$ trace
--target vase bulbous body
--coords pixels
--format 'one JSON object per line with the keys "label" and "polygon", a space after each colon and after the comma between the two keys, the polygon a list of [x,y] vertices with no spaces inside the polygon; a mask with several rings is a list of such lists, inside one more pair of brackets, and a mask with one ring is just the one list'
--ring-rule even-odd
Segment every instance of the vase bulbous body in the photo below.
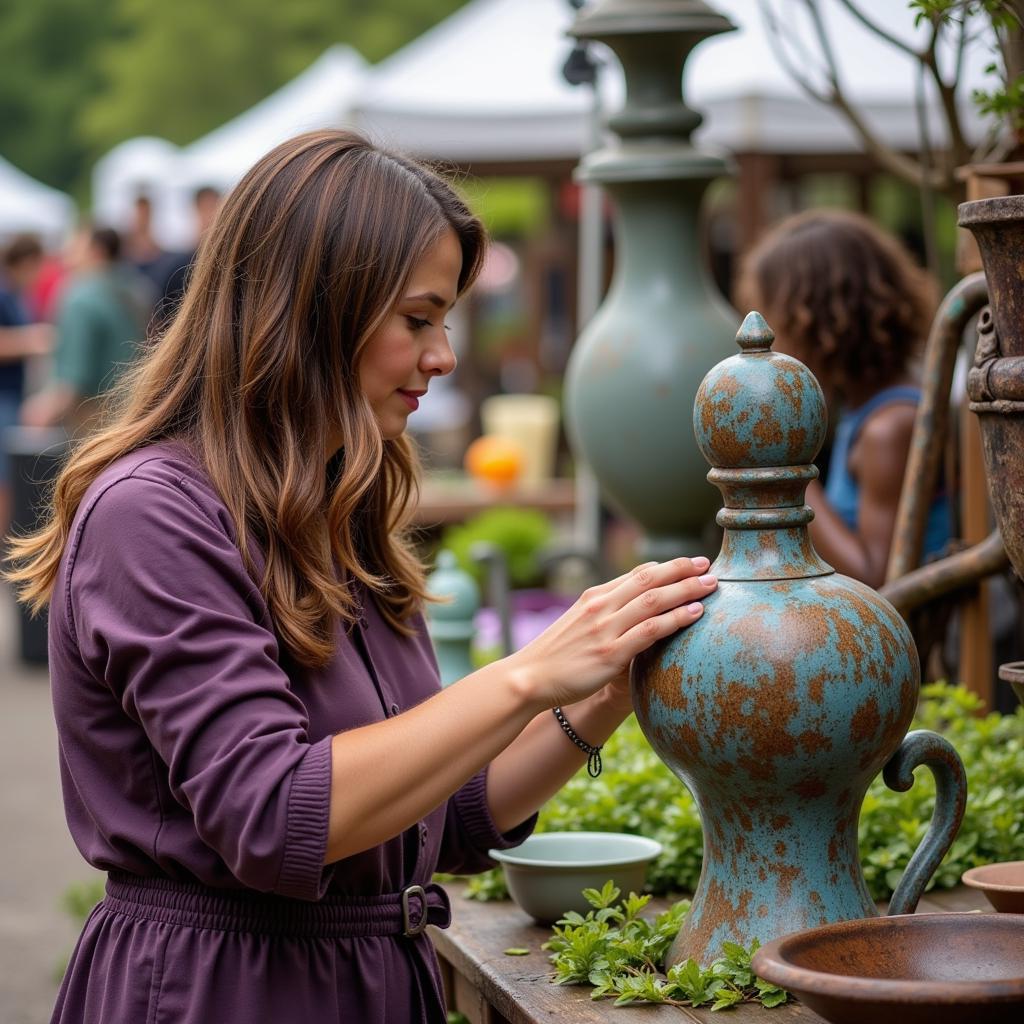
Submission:
{"label": "vase bulbous body", "polygon": [[799,361],[770,352],[771,332],[757,314],[750,314],[737,338],[745,352],[716,365],[700,385],[693,419],[698,445],[713,468],[708,478],[723,492],[723,547],[711,570],[720,580],[698,623],[656,644],[633,662],[632,685],[636,715],[653,748],[695,797],[704,828],[704,862],[692,906],[667,960],[712,960],[726,941],[748,944],[822,924],[876,914],[858,859],[858,820],[866,788],[882,768],[904,776],[907,761],[940,765],[954,795],[944,797],[943,835],[912,863],[899,905],[915,904],[925,881],[957,831],[966,786],[954,751],[938,736],[919,732],[904,740],[919,696],[920,669],[912,635],[900,615],[871,588],[835,572],[815,553],[806,528],[814,513],[803,503],[803,490],[817,474],[811,463],[826,434],[825,402],[815,379]]}
{"label": "vase bulbous body", "polygon": [[690,417],[698,385],[706,371],[730,352],[737,319],[716,294],[698,260],[695,215],[706,182],[675,182],[609,187],[618,207],[618,270],[605,302],[577,340],[565,379],[567,426],[571,439],[596,476],[609,503],[642,525],[652,549],[674,554],[713,520],[719,497],[705,482],[706,466],[691,436]]}
{"label": "vase bulbous body", "polygon": [[775,581],[720,581],[717,593],[706,599],[703,627],[687,630],[645,654],[637,668],[636,713],[653,748],[695,797],[705,830],[704,869],[688,916],[671,952],[672,962],[721,949],[722,943],[790,933],[832,921],[864,917],[876,913],[861,872],[858,849],[858,815],[868,785],[900,745],[914,714],[919,678],[912,640],[903,620],[875,592],[847,577],[834,575]]}

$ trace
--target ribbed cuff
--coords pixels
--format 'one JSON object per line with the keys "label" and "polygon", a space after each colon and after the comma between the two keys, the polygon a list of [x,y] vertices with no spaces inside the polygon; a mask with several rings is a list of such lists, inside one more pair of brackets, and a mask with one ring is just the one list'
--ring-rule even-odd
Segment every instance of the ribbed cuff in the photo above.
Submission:
{"label": "ribbed cuff", "polygon": [[491,848],[502,850],[520,845],[533,831],[537,820],[536,813],[506,833],[499,832],[490,813],[486,797],[486,789],[488,768],[486,767],[455,793],[453,798],[460,818],[473,845],[484,857]]}
{"label": "ribbed cuff", "polygon": [[333,873],[333,867],[325,868],[331,785],[332,745],[331,735],[311,746],[295,770],[288,802],[288,828],[283,860],[275,892],[295,898],[315,901],[323,897]]}

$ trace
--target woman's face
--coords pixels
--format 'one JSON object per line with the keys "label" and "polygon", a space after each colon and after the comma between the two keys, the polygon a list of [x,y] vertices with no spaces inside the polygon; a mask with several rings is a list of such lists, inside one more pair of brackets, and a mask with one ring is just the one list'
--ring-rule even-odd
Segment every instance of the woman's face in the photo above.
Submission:
{"label": "woman's face", "polygon": [[415,265],[404,294],[380,330],[367,341],[360,361],[359,383],[370,404],[385,439],[395,439],[404,432],[409,414],[416,409],[432,378],[451,373],[457,362],[448,340],[444,317],[455,303],[462,266],[461,246],[454,231],[449,228],[434,246]]}

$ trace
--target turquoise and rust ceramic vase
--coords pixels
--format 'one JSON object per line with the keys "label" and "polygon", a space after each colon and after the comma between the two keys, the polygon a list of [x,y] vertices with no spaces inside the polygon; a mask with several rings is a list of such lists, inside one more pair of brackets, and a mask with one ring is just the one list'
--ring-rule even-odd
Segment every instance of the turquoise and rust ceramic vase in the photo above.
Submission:
{"label": "turquoise and rust ceramic vase", "polygon": [[645,530],[644,557],[659,559],[702,550],[701,535],[714,519],[718,498],[704,480],[706,468],[689,431],[689,414],[700,380],[711,367],[730,353],[738,319],[719,293],[704,262],[699,223],[701,200],[711,181],[731,171],[726,157],[695,148],[690,137],[703,118],[686,104],[681,92],[684,65],[693,49],[707,38],[735,28],[729,20],[699,0],[599,0],[580,12],[570,32],[575,37],[607,44],[621,61],[626,81],[626,104],[607,122],[616,139],[583,159],[576,176],[581,180],[600,184],[613,199],[616,212],[616,252],[614,276],[606,298],[575,344],[565,378],[566,425],[572,447],[590,467],[607,501]]}
{"label": "turquoise and rust ceramic vase", "polygon": [[892,897],[890,913],[910,913],[958,830],[967,794],[962,762],[947,741],[929,732],[906,733],[918,699],[920,666],[909,629],[894,609],[871,588],[837,573],[816,554],[806,529],[814,514],[804,503],[804,488],[818,474],[812,463],[826,435],[826,410],[821,388],[802,362],[770,350],[773,334],[758,313],[750,313],[736,338],[742,351],[713,367],[698,390],[694,411],[695,436],[725,503],[717,518],[725,533],[721,550],[711,569],[720,582],[700,622],[651,648],[633,664],[632,688],[637,717],[656,752],[692,792],[702,817],[705,859],[691,909],[668,957],[671,964],[691,956],[706,963],[717,956],[724,941],[761,942],[824,923],[875,915],[858,857],[858,819],[866,788],[882,767],[888,786],[905,791],[913,784],[913,768],[926,763],[937,778],[937,801],[931,827]]}

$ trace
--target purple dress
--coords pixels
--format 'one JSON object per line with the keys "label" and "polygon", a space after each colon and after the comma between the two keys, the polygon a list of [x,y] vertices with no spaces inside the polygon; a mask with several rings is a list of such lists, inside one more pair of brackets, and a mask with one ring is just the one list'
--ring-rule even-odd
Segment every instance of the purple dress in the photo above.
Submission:
{"label": "purple dress", "polygon": [[162,443],[124,457],[100,475],[81,502],[54,591],[50,615],[50,664],[65,808],[72,836],[86,860],[109,873],[106,897],[89,916],[65,976],[52,1020],[68,1024],[327,1024],[399,1024],[445,1020],[437,963],[423,924],[448,924],[448,897],[430,880],[435,871],[476,872],[491,865],[485,851],[515,845],[530,833],[533,818],[506,835],[498,834],[485,801],[486,772],[481,772],[416,826],[377,847],[325,867],[333,734],[399,714],[439,690],[437,667],[422,623],[412,639],[395,635],[368,598],[351,633],[339,627],[337,653],[325,670],[303,670],[286,661],[258,587],[243,566],[229,515],[204,473],[180,446]]}

